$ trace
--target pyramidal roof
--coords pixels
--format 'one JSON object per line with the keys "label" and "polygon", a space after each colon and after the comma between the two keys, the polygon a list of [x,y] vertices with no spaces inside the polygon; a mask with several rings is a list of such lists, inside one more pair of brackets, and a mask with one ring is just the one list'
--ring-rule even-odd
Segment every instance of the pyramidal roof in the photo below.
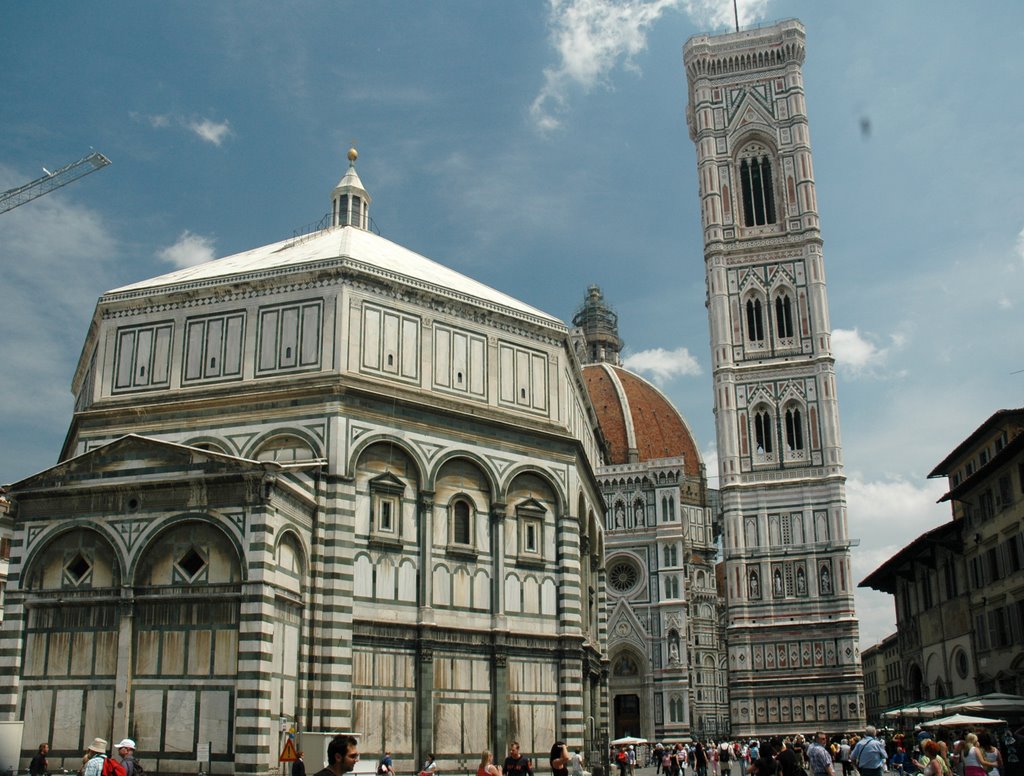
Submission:
{"label": "pyramidal roof", "polygon": [[[545,325],[565,329],[565,324],[555,317],[356,225],[346,224],[333,226],[311,235],[281,241],[114,289],[103,295],[102,301],[137,298],[159,292],[183,291],[318,269],[341,269],[373,275],[417,287],[440,295],[489,308]],[[369,198],[354,170],[354,150],[350,152],[350,167],[333,192],[355,191]]]}
{"label": "pyramidal roof", "polygon": [[371,232],[352,226],[325,229],[310,237],[282,241],[114,289],[104,295],[104,301],[148,295],[158,290],[164,292],[219,285],[223,283],[290,273],[301,269],[328,268],[345,268],[400,281],[458,299],[503,309],[551,325],[565,326],[559,319]]}

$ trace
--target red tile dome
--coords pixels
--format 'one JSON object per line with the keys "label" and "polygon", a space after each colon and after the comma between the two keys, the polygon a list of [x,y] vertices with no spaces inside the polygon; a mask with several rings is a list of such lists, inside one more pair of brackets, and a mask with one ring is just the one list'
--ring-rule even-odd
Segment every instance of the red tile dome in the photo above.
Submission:
{"label": "red tile dome", "polygon": [[694,438],[683,416],[657,388],[641,377],[625,369],[606,363],[584,365],[583,372],[591,401],[597,414],[599,424],[608,444],[610,465],[630,463],[630,450],[637,452],[634,461],[645,462],[664,458],[683,457],[685,461],[685,471],[688,476],[699,476],[701,460]]}

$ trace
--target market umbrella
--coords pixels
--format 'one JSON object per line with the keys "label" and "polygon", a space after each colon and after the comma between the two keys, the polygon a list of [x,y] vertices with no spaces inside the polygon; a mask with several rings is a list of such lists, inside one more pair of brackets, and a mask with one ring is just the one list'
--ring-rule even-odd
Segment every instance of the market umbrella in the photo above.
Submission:
{"label": "market umbrella", "polygon": [[949,707],[949,711],[968,712],[997,713],[1024,713],[1024,696],[1001,693],[990,693],[988,694],[975,696],[964,699],[955,705]]}
{"label": "market umbrella", "polygon": [[610,744],[614,746],[627,745],[636,745],[648,743],[646,739],[628,736],[611,741]]}
{"label": "market umbrella", "polygon": [[961,727],[982,726],[1000,724],[1005,724],[1005,720],[974,716],[957,713],[952,715],[927,722],[925,726],[932,727],[947,727],[954,728]]}

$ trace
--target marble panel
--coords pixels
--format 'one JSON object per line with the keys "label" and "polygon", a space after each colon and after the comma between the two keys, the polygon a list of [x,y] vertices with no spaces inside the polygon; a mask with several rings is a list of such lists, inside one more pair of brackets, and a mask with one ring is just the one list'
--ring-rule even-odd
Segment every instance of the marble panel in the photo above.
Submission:
{"label": "marble panel", "polygon": [[373,583],[373,571],[372,562],[367,555],[361,554],[355,559],[353,573],[353,594],[358,597],[372,597],[373,593],[372,587]]}
{"label": "marble panel", "polygon": [[236,630],[216,630],[215,635],[214,668],[215,675],[235,675],[237,668],[237,660],[238,650],[237,645],[238,635]]}
{"label": "marble panel", "polygon": [[87,676],[93,674],[93,633],[79,632],[71,634],[69,650],[70,654],[70,676]]}
{"label": "marble panel", "polygon": [[211,752],[220,753],[230,753],[229,742],[229,736],[230,724],[233,713],[231,692],[227,690],[205,690],[200,693],[199,721],[197,731],[198,736],[197,741],[211,743]]}
{"label": "marble panel", "polygon": [[489,661],[481,660],[474,660],[472,663],[472,690],[488,693],[490,693],[490,676],[491,674]]}
{"label": "marble panel", "polygon": [[389,750],[393,752],[411,752],[413,747],[412,735],[414,730],[413,717],[413,703],[409,701],[388,701],[384,706],[385,737],[382,749]]}
{"label": "marble panel", "polygon": [[95,674],[99,676],[113,676],[116,672],[116,668],[118,653],[118,633],[114,631],[103,631],[94,634],[95,650]]}
{"label": "marble panel", "polygon": [[453,606],[464,608],[469,608],[471,601],[471,580],[468,570],[464,567],[460,567],[453,573],[452,588],[452,602]]}
{"label": "marble panel", "polygon": [[383,752],[383,734],[382,715],[384,702],[376,700],[355,700],[353,714],[353,725],[356,732],[361,734],[360,749],[365,752]]}
{"label": "marble panel", "polygon": [[521,595],[519,579],[513,574],[508,574],[505,580],[505,609],[507,612],[514,613],[521,611]]}
{"label": "marble panel", "polygon": [[556,615],[556,587],[554,581],[549,577],[544,579],[541,588],[541,613],[547,615]]}
{"label": "marble panel", "polygon": [[486,571],[478,570],[474,576],[473,587],[473,600],[472,605],[474,609],[489,611],[491,608],[491,595],[490,576]]}
{"label": "marble panel", "polygon": [[401,687],[406,688],[414,688],[415,684],[414,661],[414,654],[410,652],[396,656],[396,684]]}
{"label": "marble panel", "polygon": [[53,677],[65,676],[68,674],[69,660],[70,634],[65,632],[52,632],[49,639],[49,654],[47,662],[47,675]]}
{"label": "marble panel", "polygon": [[533,705],[533,746],[531,751],[536,752],[550,751],[551,742],[556,740],[555,720],[556,716],[556,708],[554,704]]}
{"label": "marble panel", "polygon": [[490,741],[490,707],[488,703],[467,702],[463,706],[464,729],[463,734],[463,751],[469,753],[480,752],[488,748]]}
{"label": "marble panel", "polygon": [[441,755],[461,754],[463,750],[462,741],[462,705],[457,702],[434,702],[434,719],[433,734],[435,753]]}
{"label": "marble panel", "polygon": [[146,676],[157,673],[160,656],[160,631],[140,631],[135,649],[135,676]]}
{"label": "marble panel", "polygon": [[508,719],[510,740],[516,740],[520,742],[521,752],[533,752],[533,721],[532,710],[529,706],[519,703],[515,703],[510,706]]}
{"label": "marble panel", "polygon": [[417,574],[415,565],[411,560],[406,560],[401,563],[398,572],[398,600],[415,603],[417,599]]}
{"label": "marble panel", "polygon": [[210,671],[210,665],[212,633],[206,629],[198,631],[191,631],[188,635],[188,673],[192,675],[208,675]]}
{"label": "marble panel", "polygon": [[27,633],[25,644],[25,652],[23,662],[23,676],[28,677],[46,675],[46,653],[48,634],[44,633]]}
{"label": "marble panel", "polygon": [[74,751],[82,751],[81,738],[81,711],[83,707],[83,691],[79,689],[63,689],[56,691],[56,700],[53,715],[53,732],[51,742],[51,748],[56,750],[63,749]]}
{"label": "marble panel", "polygon": [[184,648],[185,640],[183,631],[167,631],[162,634],[162,651],[160,667],[161,675],[180,675],[184,673]]}
{"label": "marble panel", "polygon": [[24,726],[22,736],[23,745],[31,746],[31,742],[38,742],[51,741],[50,729],[51,713],[53,698],[53,691],[48,689],[29,689],[24,692],[23,713]]}
{"label": "marble panel", "polygon": [[373,686],[373,667],[374,657],[373,653],[363,649],[354,649],[352,655],[353,666],[352,673],[352,681],[354,686],[359,687],[369,687]]}
{"label": "marble panel", "polygon": [[434,569],[433,576],[433,598],[435,606],[449,606],[451,601],[450,576],[448,570],[442,566],[439,566]]}
{"label": "marble panel", "polygon": [[87,691],[83,722],[84,734],[88,739],[81,742],[79,749],[83,749],[94,736],[101,736],[110,742],[113,728],[114,691],[110,690],[93,690]]}
{"label": "marble panel", "polygon": [[133,730],[136,740],[142,742],[149,742],[147,749],[157,749],[161,741],[161,736],[163,725],[163,691],[158,689],[135,689],[133,696],[132,710]]}
{"label": "marble panel", "polygon": [[390,557],[384,557],[379,560],[377,564],[375,596],[379,599],[389,601],[395,600],[396,586],[396,571],[394,563]]}
{"label": "marble panel", "polygon": [[191,690],[167,690],[167,707],[164,728],[164,750],[169,752],[191,753],[195,751],[196,715],[196,693]]}
{"label": "marble panel", "polygon": [[378,687],[391,687],[394,683],[395,657],[393,653],[376,653],[375,658],[374,685]]}
{"label": "marble panel", "polygon": [[524,580],[523,587],[523,612],[532,614],[540,612],[540,604],[539,585],[537,579],[531,575]]}

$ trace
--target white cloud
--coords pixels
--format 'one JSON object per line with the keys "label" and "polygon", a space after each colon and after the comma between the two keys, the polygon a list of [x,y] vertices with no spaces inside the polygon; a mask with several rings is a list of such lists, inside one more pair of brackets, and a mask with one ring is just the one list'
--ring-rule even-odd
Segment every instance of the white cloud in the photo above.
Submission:
{"label": "white cloud", "polygon": [[881,352],[876,346],[861,335],[859,329],[847,330],[837,328],[832,331],[832,348],[838,364],[855,370],[859,370],[875,364],[880,360]]}
{"label": "white cloud", "polygon": [[216,122],[206,118],[190,120],[185,126],[204,140],[218,146],[231,134],[230,125],[228,121]]}
{"label": "white cloud", "polygon": [[552,42],[560,58],[559,66],[544,69],[544,84],[531,106],[531,115],[542,130],[556,129],[561,123],[555,114],[563,109],[568,89],[574,84],[587,91],[604,80],[607,75],[621,60],[629,67],[633,66],[632,59],[646,48],[646,32],[665,10],[678,7],[680,0],[550,0],[549,24]]}
{"label": "white cloud", "polygon": [[233,134],[228,120],[218,122],[205,117],[195,118],[186,118],[182,116],[171,114],[141,114],[133,112],[129,114],[133,120],[147,123],[155,129],[162,129],[176,127],[187,129],[205,141],[220,146],[229,137]]}
{"label": "white cloud", "polygon": [[[702,30],[719,31],[725,29],[729,31],[735,31],[735,15],[732,3],[719,0],[683,0],[683,8],[692,21]],[[768,0],[738,0],[737,5],[740,26],[742,27],[766,18]]]}
{"label": "white cloud", "polygon": [[1024,230],[1023,228],[1017,236],[1016,245],[1016,253],[1023,263],[1024,261]]}
{"label": "white cloud", "polygon": [[861,334],[859,328],[849,329],[835,328],[831,336],[832,348],[838,369],[842,370],[849,376],[859,376],[878,377],[883,375],[890,376],[903,376],[904,372],[900,370],[894,373],[883,372],[892,353],[905,347],[908,341],[907,335],[898,332],[889,335],[889,344],[883,347],[875,343],[876,337],[869,334]]}
{"label": "white cloud", "polygon": [[660,348],[656,348],[637,352],[624,359],[623,364],[627,369],[642,373],[650,374],[656,383],[661,383],[678,376],[695,376],[703,373],[698,362],[685,346],[671,351]]}
{"label": "white cloud", "polygon": [[[851,565],[855,585],[921,534],[951,519],[949,507],[935,503],[945,491],[945,481],[925,480],[919,485],[904,479],[866,480],[857,472],[848,476],[846,491],[850,538],[860,542],[851,552]],[[861,641],[863,648],[876,643],[895,630],[895,614],[891,595],[877,591],[857,588],[856,593],[856,607],[861,626]]]}
{"label": "white cloud", "polygon": [[[715,29],[733,25],[733,6],[718,0],[550,0],[549,25],[552,43],[559,56],[559,65],[544,69],[544,84],[531,106],[531,114],[540,130],[552,130],[562,126],[558,114],[564,110],[569,89],[574,85],[586,92],[605,81],[608,75],[620,62],[628,69],[636,69],[634,58],[646,49],[648,31],[664,12],[671,10],[684,10],[698,26]],[[764,15],[769,0],[740,0],[739,5],[740,24],[748,24]]]}
{"label": "white cloud", "polygon": [[215,258],[213,239],[185,230],[174,244],[157,251],[157,258],[178,268],[185,268],[208,262]]}

